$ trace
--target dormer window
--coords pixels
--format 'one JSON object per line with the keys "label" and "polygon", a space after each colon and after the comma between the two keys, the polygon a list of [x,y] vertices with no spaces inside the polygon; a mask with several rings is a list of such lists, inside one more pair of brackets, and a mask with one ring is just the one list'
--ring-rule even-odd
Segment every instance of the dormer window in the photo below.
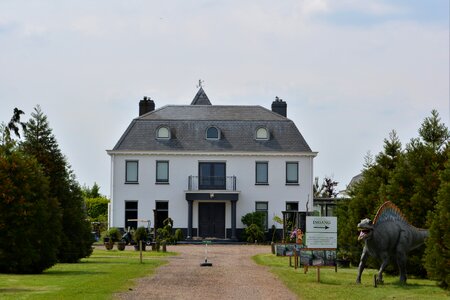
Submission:
{"label": "dormer window", "polygon": [[170,132],[169,128],[165,126],[162,126],[157,129],[157,133],[156,135],[157,139],[170,139]]}
{"label": "dormer window", "polygon": [[266,127],[261,127],[256,130],[256,139],[259,140],[268,140],[269,138],[269,133]]}
{"label": "dormer window", "polygon": [[220,139],[220,130],[216,127],[212,126],[208,128],[206,132],[206,139],[211,140],[216,140]]}

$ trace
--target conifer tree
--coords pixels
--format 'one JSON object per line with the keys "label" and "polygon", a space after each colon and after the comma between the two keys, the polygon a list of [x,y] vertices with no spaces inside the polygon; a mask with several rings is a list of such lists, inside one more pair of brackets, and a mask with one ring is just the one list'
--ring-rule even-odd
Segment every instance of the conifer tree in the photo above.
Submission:
{"label": "conifer tree", "polygon": [[440,175],[441,183],[437,197],[437,202],[435,211],[429,213],[428,222],[430,226],[429,230],[430,234],[427,243],[425,265],[428,273],[431,278],[437,280],[441,286],[448,289],[450,286],[450,207],[450,147],[447,150],[447,157],[448,157],[445,168]]}
{"label": "conifer tree", "polygon": [[27,123],[25,134],[25,140],[21,146],[25,152],[35,157],[42,166],[44,172],[49,179],[51,196],[58,200],[61,210],[62,231],[60,236],[61,242],[58,254],[58,258],[60,262],[76,262],[80,259],[90,255],[92,240],[90,232],[90,225],[87,221],[84,206],[81,188],[76,181],[74,176],[64,156],[59,149],[56,139],[53,134],[46,117],[38,105],[32,114],[30,119]]}
{"label": "conifer tree", "polygon": [[17,147],[16,141],[12,139],[11,131],[19,137],[19,130],[20,118],[21,111],[15,108],[13,120],[6,126],[2,125],[0,129],[1,138],[0,143],[0,273],[39,273],[57,263],[57,254],[59,243],[59,235],[61,227],[59,209],[56,199],[50,196],[48,180],[35,158],[20,151]]}

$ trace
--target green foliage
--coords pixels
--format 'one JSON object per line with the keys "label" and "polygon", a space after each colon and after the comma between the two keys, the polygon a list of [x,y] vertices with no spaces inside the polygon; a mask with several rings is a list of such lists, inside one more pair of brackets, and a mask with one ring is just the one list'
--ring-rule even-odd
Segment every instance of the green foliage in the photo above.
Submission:
{"label": "green foliage", "polygon": [[122,235],[119,229],[115,227],[111,227],[107,232],[106,236],[108,236],[112,242],[117,242],[121,240],[122,236]]}
{"label": "green foliage", "polygon": [[[410,223],[415,227],[426,228],[427,213],[435,211],[439,187],[445,182],[439,176],[448,158],[446,152],[449,146],[449,132],[445,125],[441,123],[437,111],[432,111],[431,116],[425,119],[419,130],[419,137],[411,139],[404,150],[394,130],[390,133],[389,138],[384,140],[383,150],[373,159],[367,155],[362,175],[363,179],[350,190],[351,200],[344,205],[338,207],[338,247],[354,254],[361,253],[362,246],[357,240],[358,233],[355,227],[363,217],[373,219],[379,206],[387,200],[391,201],[398,206]],[[408,273],[422,276],[426,273],[422,262],[424,249],[421,248],[410,253],[408,257]],[[352,264],[358,263],[358,255],[353,255]],[[430,214],[429,218],[433,218],[434,214]]]}
{"label": "green foliage", "polygon": [[158,228],[157,231],[157,240],[162,242],[163,241],[164,241],[169,244],[172,244],[176,242],[176,240],[173,234],[173,220],[169,217],[163,221],[163,228]]}
{"label": "green foliage", "polygon": [[262,229],[256,224],[250,224],[249,226],[245,228],[245,233],[247,241],[247,242],[252,243],[259,241],[261,242],[264,241],[264,233]]}
{"label": "green foliage", "polygon": [[142,240],[143,241],[145,241],[147,238],[147,231],[145,227],[141,226],[136,229],[133,234],[133,240],[137,243]]}
{"label": "green foliage", "polygon": [[259,241],[262,242],[264,241],[265,214],[261,212],[252,212],[242,216],[241,221],[243,224],[247,226],[244,231],[244,238],[249,242]]}
{"label": "green foliage", "polygon": [[241,221],[244,225],[249,226],[253,224],[255,224],[263,230],[264,230],[265,218],[265,217],[264,213],[260,212],[252,212],[250,213],[245,214],[247,215],[242,216]]}
{"label": "green foliage", "polygon": [[85,198],[86,211],[89,218],[91,222],[103,222],[108,219],[107,218],[109,200],[107,198],[103,197],[98,197],[94,198]]}
{"label": "green foliage", "polygon": [[86,186],[83,186],[82,190],[84,198],[97,198],[104,197],[99,193],[100,188],[96,182],[94,182],[94,185],[90,188]]}
{"label": "green foliage", "polygon": [[116,293],[128,291],[136,285],[136,278],[148,276],[154,273],[157,268],[168,262],[163,257],[175,254],[150,251],[141,253],[144,258],[143,263],[139,262],[139,252],[131,251],[122,251],[112,250],[108,252],[104,250],[94,250],[93,256],[82,260],[80,264],[58,264],[39,275],[22,275],[0,274],[0,296],[2,300],[25,299],[41,300],[54,299],[112,299]]}
{"label": "green foliage", "polygon": [[62,231],[60,235],[61,242],[58,254],[59,261],[64,262],[77,262],[81,258],[89,256],[92,251],[91,245],[93,241],[91,233],[91,224],[87,221],[87,217],[84,207],[84,200],[82,192],[64,156],[61,152],[46,117],[38,105],[31,115],[31,119],[27,123],[25,133],[25,139],[21,146],[24,152],[35,157],[41,166],[50,183],[50,193],[51,197],[56,198],[61,209],[62,217]]}
{"label": "green foliage", "polygon": [[61,220],[57,201],[50,194],[49,182],[37,161],[32,157],[16,149],[10,148],[11,144],[7,145],[0,145],[0,273],[39,273],[57,263],[57,253],[60,240],[59,235],[61,228]]}
{"label": "green foliage", "polygon": [[179,228],[175,230],[175,234],[174,235],[175,241],[182,241],[184,238],[182,230]]}
{"label": "green foliage", "polygon": [[358,300],[365,299],[426,299],[434,300],[441,299],[448,299],[450,293],[437,287],[433,281],[429,280],[413,278],[408,278],[408,285],[404,286],[399,283],[398,276],[393,276],[387,275],[383,277],[384,281],[384,285],[377,288],[373,288],[373,276],[378,271],[375,269],[366,269],[362,276],[362,284],[355,284],[355,280],[357,273],[357,269],[353,267],[349,268],[339,268],[337,272],[332,268],[320,268],[320,283],[316,282],[318,277],[316,268],[310,268],[306,274],[289,266],[289,261],[286,257],[276,256],[269,254],[259,254],[253,257],[254,261],[261,265],[267,266],[271,272],[275,274],[299,299],[318,299],[349,300],[354,299]]}
{"label": "green foliage", "polygon": [[430,227],[429,231],[430,235],[427,241],[427,245],[425,261],[425,265],[429,276],[438,281],[440,286],[449,289],[450,285],[450,202],[450,149],[447,149],[448,159],[445,168],[440,174],[441,184],[438,192],[436,208],[434,212],[430,212],[428,220]]}

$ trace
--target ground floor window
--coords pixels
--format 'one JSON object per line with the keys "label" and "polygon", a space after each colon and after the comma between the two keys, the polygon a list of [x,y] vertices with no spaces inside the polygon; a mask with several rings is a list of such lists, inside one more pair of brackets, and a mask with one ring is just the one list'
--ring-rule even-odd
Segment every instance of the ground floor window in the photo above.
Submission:
{"label": "ground floor window", "polygon": [[297,221],[298,214],[296,213],[299,209],[298,202],[286,202],[286,212],[285,216],[286,226],[287,230],[293,230],[298,224],[298,219]]}
{"label": "ground floor window", "polygon": [[[136,229],[137,227],[138,210],[138,201],[125,201],[125,220],[124,225],[125,223],[125,229],[129,228],[128,227]],[[135,221],[130,221],[133,220]]]}
{"label": "ground floor window", "polygon": [[255,205],[255,211],[264,214],[265,218],[264,219],[264,229],[267,230],[268,228],[268,202],[256,202]]}
{"label": "ground floor window", "polygon": [[155,205],[156,213],[154,223],[155,221],[155,226],[156,228],[160,228],[164,227],[163,221],[164,222],[169,216],[168,210],[169,212],[168,206],[169,202],[167,201],[156,201]]}

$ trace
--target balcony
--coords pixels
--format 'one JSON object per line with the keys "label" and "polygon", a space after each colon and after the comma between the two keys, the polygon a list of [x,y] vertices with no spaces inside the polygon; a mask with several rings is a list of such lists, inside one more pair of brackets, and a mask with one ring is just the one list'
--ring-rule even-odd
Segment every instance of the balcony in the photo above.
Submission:
{"label": "balcony", "polygon": [[188,191],[212,190],[236,191],[236,176],[192,176],[192,175],[188,177]]}

